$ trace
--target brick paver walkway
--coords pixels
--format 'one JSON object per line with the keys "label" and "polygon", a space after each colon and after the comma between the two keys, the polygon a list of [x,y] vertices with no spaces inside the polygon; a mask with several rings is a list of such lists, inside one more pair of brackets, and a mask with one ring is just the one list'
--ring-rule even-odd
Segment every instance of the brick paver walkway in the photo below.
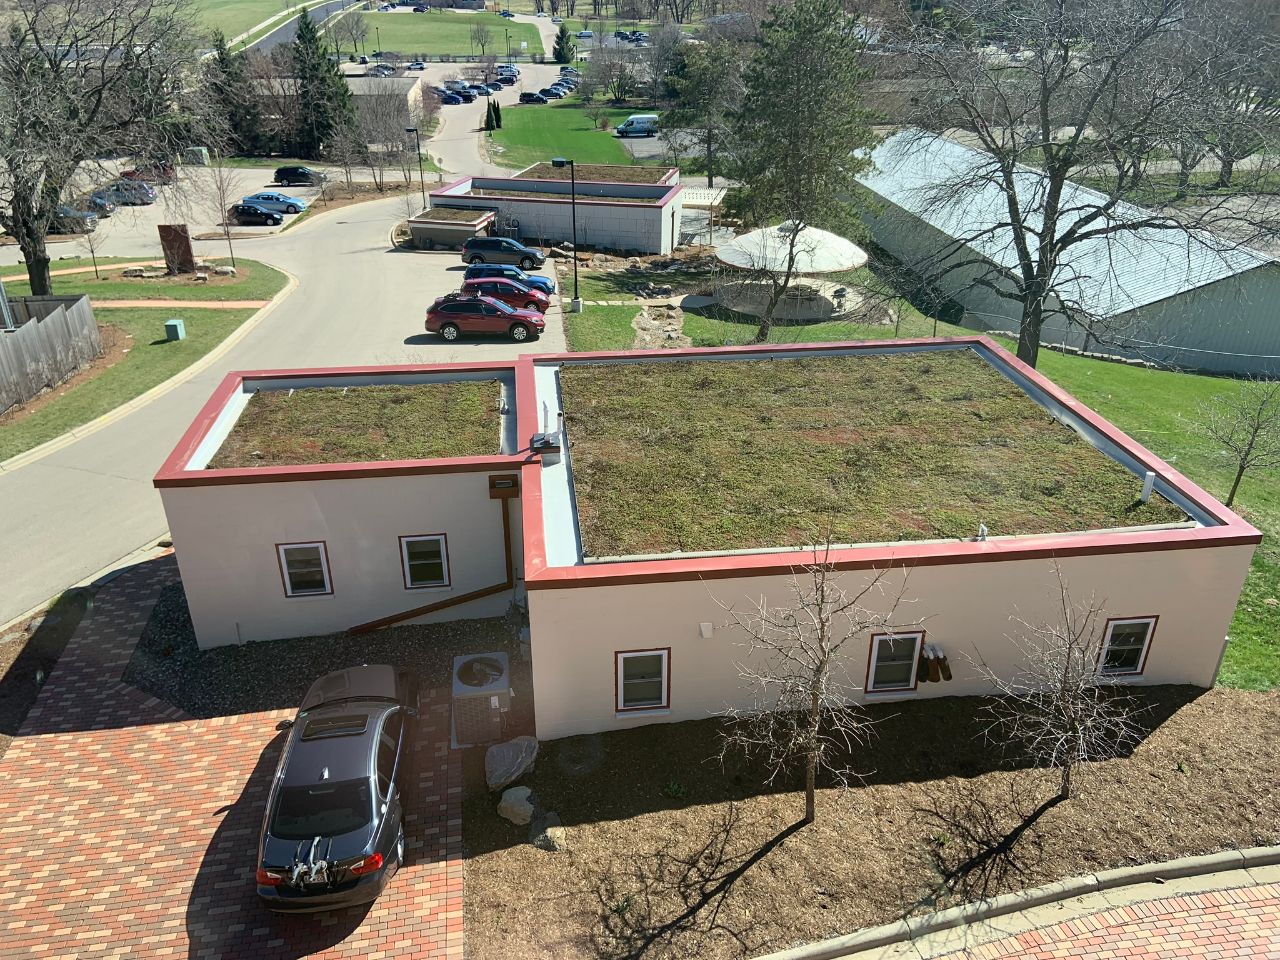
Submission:
{"label": "brick paver walkway", "polygon": [[176,578],[176,565],[169,557],[133,570],[100,591],[91,614],[69,644],[22,729],[0,764],[0,957],[80,958],[135,957],[231,958],[372,957],[456,960],[462,957],[461,771],[458,755],[448,750],[448,701],[438,690],[424,704],[419,745],[417,799],[407,798],[407,864],[372,907],[319,915],[276,917],[258,905],[252,876],[265,796],[283,737],[275,725],[292,710],[194,721],[118,680],[161,587]]}
{"label": "brick paver walkway", "polygon": [[1147,960],[1280,960],[1280,883],[1137,903],[996,941],[948,956],[948,960]]}

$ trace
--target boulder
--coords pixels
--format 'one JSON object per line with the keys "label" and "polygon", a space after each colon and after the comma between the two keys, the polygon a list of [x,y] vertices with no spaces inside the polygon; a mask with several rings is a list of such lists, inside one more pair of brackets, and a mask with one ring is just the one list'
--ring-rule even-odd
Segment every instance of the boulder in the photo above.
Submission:
{"label": "boulder", "polygon": [[145,268],[136,266],[134,267],[129,267],[122,270],[122,276],[128,278],[142,278],[146,272]]}
{"label": "boulder", "polygon": [[531,790],[527,787],[521,786],[510,788],[504,792],[497,808],[497,813],[504,818],[517,825],[529,824],[533,817],[534,809],[531,797]]}
{"label": "boulder", "polygon": [[529,833],[530,841],[537,848],[551,852],[564,852],[567,848],[567,834],[556,812],[548,812],[532,820]]}
{"label": "boulder", "polygon": [[490,790],[497,791],[516,781],[533,767],[538,753],[538,740],[531,736],[519,736],[510,741],[489,747],[485,756],[485,766],[486,780]]}
{"label": "boulder", "polygon": [[214,267],[214,274],[222,276],[238,276],[237,271],[235,267],[228,265],[219,265]]}

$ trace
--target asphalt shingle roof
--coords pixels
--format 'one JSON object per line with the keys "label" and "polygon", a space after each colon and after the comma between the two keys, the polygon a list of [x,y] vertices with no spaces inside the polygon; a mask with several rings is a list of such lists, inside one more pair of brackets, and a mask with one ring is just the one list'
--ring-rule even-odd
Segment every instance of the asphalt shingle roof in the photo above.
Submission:
{"label": "asphalt shingle roof", "polygon": [[[1208,233],[1151,226],[1082,241],[1068,248],[1062,260],[1057,291],[1067,304],[1097,317],[1115,316],[1274,262],[1266,256]],[[859,178],[863,185],[885,200],[905,210],[1003,268],[1014,269],[1018,264],[1005,194],[997,182],[993,157],[981,151],[918,131],[903,131],[885,140],[872,154],[876,169]],[[1060,235],[1107,199],[1103,193],[1069,183],[1062,194],[1062,209],[1069,212],[1060,220]],[[1038,228],[1038,199],[1044,192],[1045,178],[1032,168],[1020,168],[1018,190],[1027,226]],[[1110,218],[1120,222],[1150,217],[1150,212],[1123,201],[1111,211]],[[951,197],[944,196],[947,183],[965,181],[965,188]]]}

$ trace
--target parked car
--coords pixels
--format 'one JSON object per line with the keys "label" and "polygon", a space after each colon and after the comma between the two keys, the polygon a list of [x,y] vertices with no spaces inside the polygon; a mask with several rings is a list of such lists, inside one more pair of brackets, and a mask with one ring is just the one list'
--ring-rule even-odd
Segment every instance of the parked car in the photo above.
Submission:
{"label": "parked car", "polygon": [[375,900],[405,861],[404,804],[412,779],[411,757],[415,741],[418,698],[416,677],[387,665],[364,665],[325,675],[311,685],[291,726],[269,793],[260,837],[256,875],[258,897],[270,911],[304,912],[334,909]]}
{"label": "parked car", "polygon": [[256,225],[273,226],[282,225],[284,218],[282,214],[253,203],[242,202],[232,205],[227,212],[228,222],[244,226]]}
{"label": "parked car", "polygon": [[298,185],[322,185],[327,178],[323,173],[307,166],[288,166],[275,169],[275,182],[285,186]]}
{"label": "parked car", "polygon": [[302,199],[274,192],[266,191],[247,196],[242,198],[242,203],[256,205],[275,212],[294,214],[307,210],[307,203]]}
{"label": "parked car", "polygon": [[538,92],[547,100],[563,98],[567,92],[562,89],[554,87],[545,87]]}
{"label": "parked car", "polygon": [[427,13],[429,9],[425,6],[421,5],[417,5],[412,8],[412,13]]}
{"label": "parked car", "polygon": [[454,94],[460,97],[464,102],[469,103],[476,101],[476,94],[472,91],[468,89],[462,89],[460,90],[455,90]]}
{"label": "parked car", "polygon": [[630,36],[629,32],[620,30],[616,30],[614,34],[614,38],[622,40],[629,40]]}
{"label": "parked car", "polygon": [[464,243],[461,254],[462,260],[468,264],[483,263],[493,263],[516,264],[526,271],[541,267],[545,262],[545,254],[540,250],[526,246],[513,239],[493,236],[471,237]]}
{"label": "parked car", "polygon": [[426,69],[426,62],[418,60],[417,61],[413,61],[408,64],[406,70],[421,71]]}
{"label": "parked car", "polygon": [[539,93],[526,91],[519,94],[519,103],[526,104],[544,104],[548,102],[548,98]]}
{"label": "parked car", "polygon": [[165,161],[154,161],[141,164],[133,169],[123,171],[120,175],[121,179],[143,181],[154,184],[168,185],[176,182],[176,170],[172,163]]}
{"label": "parked car", "polygon": [[366,65],[370,62],[366,55],[361,55],[358,59],[358,64],[362,65]]}
{"label": "parked car", "polygon": [[594,34],[592,30],[588,30],[584,29],[579,31],[575,35],[577,39],[584,40],[590,40],[594,38]]}
{"label": "parked car", "polygon": [[464,334],[504,334],[519,343],[541,335],[545,328],[545,322],[540,312],[514,308],[493,298],[449,294],[436,300],[426,312],[425,330],[431,333],[438,333],[445,341],[454,341]]}
{"label": "parked car", "polygon": [[499,74],[496,79],[500,86],[511,86],[515,84],[518,78],[516,76],[509,74]]}
{"label": "parked car", "polygon": [[488,277],[498,277],[512,280],[532,289],[540,290],[549,295],[555,292],[556,286],[552,279],[540,275],[527,273],[518,267],[506,264],[494,264],[478,263],[467,266],[463,280],[469,280]]}
{"label": "parked car", "polygon": [[98,223],[98,217],[96,213],[86,210],[78,210],[66,205],[58,205],[49,226],[50,232],[54,234],[87,234],[96,230]]}
{"label": "parked car", "polygon": [[117,180],[94,191],[93,195],[102,197],[119,206],[149,205],[157,200],[157,193],[151,185],[142,181],[126,180]]}
{"label": "parked car", "polygon": [[82,209],[88,210],[94,213],[100,218],[110,217],[117,209],[117,204],[113,202],[104,195],[95,192],[87,195],[79,200]]}
{"label": "parked car", "polygon": [[495,80],[485,85],[490,92],[491,93],[500,92],[503,88],[503,84]]}
{"label": "parked car", "polygon": [[454,93],[447,93],[440,97],[441,105],[460,105],[465,102],[462,97]]}
{"label": "parked car", "polygon": [[556,24],[560,24],[564,22],[562,17],[551,17],[551,23]]}
{"label": "parked car", "polygon": [[509,19],[514,18],[515,14],[508,10],[502,10],[499,15],[504,18],[508,18]]}
{"label": "parked car", "polygon": [[465,279],[460,289],[460,294],[489,297],[512,307],[544,313],[549,306],[550,300],[546,293],[531,288],[512,279],[493,277]]}
{"label": "parked car", "polygon": [[486,85],[478,84],[473,84],[468,86],[467,90],[477,97],[486,97],[491,96],[492,92]]}

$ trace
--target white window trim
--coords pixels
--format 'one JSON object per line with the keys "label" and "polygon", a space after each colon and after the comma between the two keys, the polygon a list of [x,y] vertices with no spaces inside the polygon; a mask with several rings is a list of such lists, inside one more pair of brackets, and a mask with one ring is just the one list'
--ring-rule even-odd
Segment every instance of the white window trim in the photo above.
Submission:
{"label": "white window trim", "polygon": [[[615,712],[622,716],[643,713],[661,713],[670,711],[670,692],[669,688],[670,670],[670,648],[655,648],[652,649],[621,651],[615,653],[616,688],[615,693]],[[662,658],[661,681],[661,703],[651,705],[628,707],[624,706],[624,681],[625,673],[624,664],[627,659],[642,656],[652,656],[656,654]]]}
{"label": "white window trim", "polygon": [[[403,576],[405,589],[412,590],[449,588],[451,584],[451,572],[448,552],[447,537],[443,534],[405,536],[400,538],[400,546]],[[422,541],[435,541],[439,543],[443,569],[443,580],[438,582],[422,583],[416,584],[411,582],[410,563],[408,545],[412,542]]]}
{"label": "white window trim", "polygon": [[[333,594],[326,543],[320,541],[315,542],[302,542],[282,543],[277,545],[278,560],[286,597],[293,598],[328,596]],[[323,591],[309,591],[295,592],[290,581],[286,551],[297,548],[309,548],[314,547],[319,549],[324,586]]]}
{"label": "white window trim", "polygon": [[[887,631],[871,635],[871,639],[866,686],[866,694],[891,694],[911,692],[917,689],[916,675],[919,667],[919,660],[924,640],[924,631]],[[884,639],[900,639],[903,638],[914,638],[914,646],[909,683],[905,686],[877,687],[874,682],[878,660],[879,642]]]}
{"label": "white window trim", "polygon": [[[1145,671],[1146,662],[1158,620],[1158,616],[1148,616],[1144,617],[1114,618],[1108,620],[1098,664],[1098,671],[1101,676],[1114,677],[1141,676]],[[1140,623],[1147,625],[1147,630],[1140,650],[1136,669],[1128,670],[1107,669],[1105,665],[1115,627]]]}

